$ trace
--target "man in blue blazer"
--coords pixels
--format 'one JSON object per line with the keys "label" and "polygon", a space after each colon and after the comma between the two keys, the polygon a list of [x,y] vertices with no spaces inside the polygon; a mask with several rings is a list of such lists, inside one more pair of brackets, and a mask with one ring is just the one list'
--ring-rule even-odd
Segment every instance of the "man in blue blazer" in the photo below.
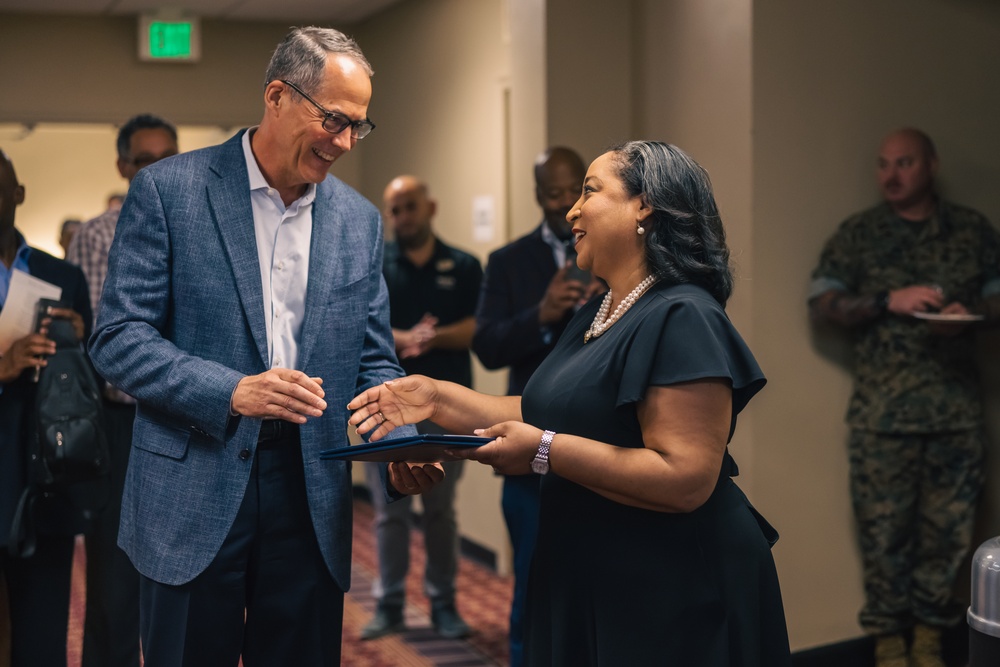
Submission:
{"label": "man in blue blazer", "polygon": [[[351,540],[351,479],[349,463],[318,460],[321,449],[347,446],[346,404],[359,391],[403,374],[394,355],[382,265],[382,227],[376,208],[327,172],[332,163],[374,128],[367,118],[372,70],[355,42],[334,29],[294,28],[275,51],[265,78],[263,121],[219,146],[169,158],[141,170],[133,180],[115,233],[100,314],[90,348],[96,367],[108,381],[139,400],[124,497],[119,542],[142,574],[140,625],[146,667],[236,665],[241,654],[246,665],[339,665],[344,590],[349,587]],[[431,488],[444,474],[439,466],[390,465],[386,493],[413,494]]]}

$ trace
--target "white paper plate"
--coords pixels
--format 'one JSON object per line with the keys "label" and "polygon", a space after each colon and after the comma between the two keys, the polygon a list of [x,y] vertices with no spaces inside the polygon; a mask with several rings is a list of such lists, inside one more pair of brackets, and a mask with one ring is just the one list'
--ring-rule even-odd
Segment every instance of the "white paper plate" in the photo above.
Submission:
{"label": "white paper plate", "polygon": [[930,321],[945,322],[969,322],[980,321],[984,319],[983,315],[979,314],[963,314],[959,313],[949,314],[922,312],[915,312],[911,315],[916,318]]}

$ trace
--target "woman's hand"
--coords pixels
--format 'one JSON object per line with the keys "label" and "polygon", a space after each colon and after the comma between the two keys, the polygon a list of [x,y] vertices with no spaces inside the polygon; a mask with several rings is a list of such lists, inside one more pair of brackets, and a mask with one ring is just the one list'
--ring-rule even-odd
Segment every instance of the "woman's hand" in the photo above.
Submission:
{"label": "woman's hand", "polygon": [[399,426],[416,423],[432,418],[436,410],[438,393],[435,381],[425,376],[415,375],[392,380],[367,390],[357,396],[346,406],[353,411],[348,423],[354,426],[359,434],[369,434],[369,441],[377,441]]}
{"label": "woman's hand", "polygon": [[398,492],[405,495],[413,495],[425,492],[432,488],[444,478],[445,474],[443,467],[440,463],[417,463],[393,462],[388,465],[389,481]]}
{"label": "woman's hand", "polygon": [[517,475],[531,473],[531,464],[537,452],[543,431],[520,421],[508,421],[493,426],[487,429],[477,429],[474,435],[494,438],[494,440],[480,447],[457,450],[449,450],[448,453],[460,458],[474,460],[493,467],[494,471],[506,475]]}

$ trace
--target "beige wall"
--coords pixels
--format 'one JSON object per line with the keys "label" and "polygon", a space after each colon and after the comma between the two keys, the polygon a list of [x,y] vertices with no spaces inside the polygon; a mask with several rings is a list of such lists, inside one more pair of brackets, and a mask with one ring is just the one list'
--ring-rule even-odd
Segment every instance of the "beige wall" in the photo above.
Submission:
{"label": "beige wall", "polygon": [[260,121],[264,72],[273,49],[288,31],[287,23],[202,21],[202,59],[198,64],[140,63],[137,57],[137,19],[108,17],[95,18],[0,14],[0,89],[6,91],[0,100],[0,122],[75,122],[120,123],[136,113],[149,110],[179,124],[216,125],[234,129]]}
{"label": "beige wall", "polygon": [[507,196],[510,203],[510,216],[508,222],[508,238],[512,239],[529,232],[542,220],[534,195],[534,181],[532,167],[535,158],[547,145],[547,82],[545,60],[547,37],[546,2],[537,0],[504,0],[508,20],[510,76],[509,83],[509,122],[507,132],[507,178],[509,185]]}
{"label": "beige wall", "polygon": [[633,138],[633,9],[631,3],[602,0],[549,0],[546,4],[546,31],[545,70],[547,74],[545,94],[547,111],[546,120],[548,145],[567,145],[577,150],[587,164],[613,144]]}
{"label": "beige wall", "polygon": [[[1000,54],[1000,12],[989,3],[911,0],[804,3],[797,0],[766,0],[753,4],[753,149],[754,349],[771,380],[755,408],[755,442],[772,454],[766,463],[758,456],[755,490],[784,537],[776,548],[793,644],[801,648],[860,634],[854,618],[861,603],[860,566],[854,539],[847,486],[846,433],[843,421],[850,381],[839,339],[809,328],[805,306],[807,283],[823,244],[844,217],[875,202],[874,157],[880,136],[897,126],[910,123],[928,131],[937,141],[942,160],[943,181],[948,194],[1000,221],[1000,166],[993,157],[1000,152],[1000,89],[994,85]],[[1000,534],[995,488],[1000,468],[994,456],[990,505],[982,527],[986,534]],[[994,373],[987,409],[993,420],[993,442],[1000,445],[997,423],[996,340],[989,363]]]}

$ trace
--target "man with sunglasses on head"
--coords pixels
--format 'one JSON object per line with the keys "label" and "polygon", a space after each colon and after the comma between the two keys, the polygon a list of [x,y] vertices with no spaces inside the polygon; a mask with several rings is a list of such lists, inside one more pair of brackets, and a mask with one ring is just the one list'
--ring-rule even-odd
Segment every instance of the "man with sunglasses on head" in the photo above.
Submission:
{"label": "man with sunglasses on head", "polygon": [[[138,667],[140,663],[138,612],[139,608],[139,575],[117,543],[122,495],[136,410],[134,398],[107,384],[103,398],[103,423],[110,451],[110,499],[85,539],[87,589],[82,667],[100,667],[104,665]],[[116,165],[120,175],[130,183],[141,168],[179,153],[176,127],[161,118],[148,114],[131,117],[120,129],[116,140],[117,156]],[[67,252],[66,260],[81,267],[86,276],[95,323],[107,272],[108,257],[121,210],[109,207],[104,213],[85,223],[74,236]]]}
{"label": "man with sunglasses on head", "polygon": [[[355,42],[334,29],[294,28],[274,52],[265,79],[263,121],[219,146],[185,154],[141,170],[134,179],[116,231],[91,355],[103,376],[139,401],[125,486],[119,542],[140,572],[140,627],[145,667],[236,665],[339,665],[344,593],[350,582],[352,489],[349,463],[319,460],[322,449],[348,446],[346,405],[359,391],[403,375],[394,353],[382,267],[382,224],[377,208],[328,172],[331,164],[375,128],[368,118],[372,69]],[[393,463],[382,471],[386,499],[427,491],[444,477],[440,464]],[[397,436],[413,435],[412,427],[395,432]]]}

